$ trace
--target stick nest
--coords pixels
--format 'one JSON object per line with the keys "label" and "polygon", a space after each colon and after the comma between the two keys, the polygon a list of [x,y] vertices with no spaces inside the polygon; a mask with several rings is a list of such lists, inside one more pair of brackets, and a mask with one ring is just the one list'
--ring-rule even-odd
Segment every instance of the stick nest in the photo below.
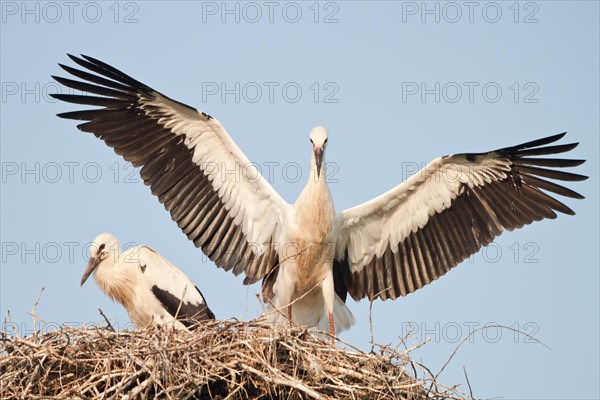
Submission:
{"label": "stick nest", "polygon": [[107,328],[96,326],[83,328],[65,327],[50,333],[22,337],[3,332],[0,344],[0,398],[104,398],[113,399],[156,398],[187,399],[191,398],[224,399],[429,399],[462,397],[456,388],[442,388],[429,371],[410,359],[409,350],[398,351],[399,347],[375,346],[376,350],[368,353],[343,343],[333,347],[329,339],[324,340],[302,326],[274,327],[257,320],[246,322],[227,320],[203,323],[193,333],[151,329],[114,332]]}

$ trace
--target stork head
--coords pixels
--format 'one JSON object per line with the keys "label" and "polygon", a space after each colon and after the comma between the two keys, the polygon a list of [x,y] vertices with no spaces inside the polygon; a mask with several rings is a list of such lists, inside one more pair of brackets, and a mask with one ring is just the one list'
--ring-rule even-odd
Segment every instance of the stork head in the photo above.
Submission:
{"label": "stork head", "polygon": [[317,177],[319,177],[322,169],[322,163],[325,149],[327,144],[328,136],[327,130],[324,127],[318,126],[311,130],[310,135],[310,140],[312,147],[313,153],[315,158]]}
{"label": "stork head", "polygon": [[95,238],[90,247],[90,258],[81,280],[80,285],[81,287],[93,272],[94,273],[99,265],[108,258],[114,259],[116,254],[119,250],[119,242],[114,236],[109,233],[102,233]]}

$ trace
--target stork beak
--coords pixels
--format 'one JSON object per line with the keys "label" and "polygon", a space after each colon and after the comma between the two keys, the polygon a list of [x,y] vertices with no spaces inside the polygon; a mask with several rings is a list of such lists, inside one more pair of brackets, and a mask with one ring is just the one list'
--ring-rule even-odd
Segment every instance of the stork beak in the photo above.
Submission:
{"label": "stork beak", "polygon": [[83,275],[81,279],[80,286],[80,288],[94,271],[98,265],[99,263],[99,259],[95,257],[91,257],[87,265]]}
{"label": "stork beak", "polygon": [[323,148],[318,148],[318,147],[314,149],[315,161],[316,159],[317,176],[320,177],[321,168],[323,156]]}

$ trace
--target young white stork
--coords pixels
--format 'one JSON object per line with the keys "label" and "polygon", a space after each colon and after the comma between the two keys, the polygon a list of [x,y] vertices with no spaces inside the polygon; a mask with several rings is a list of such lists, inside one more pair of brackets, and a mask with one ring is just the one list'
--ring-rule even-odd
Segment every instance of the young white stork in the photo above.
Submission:
{"label": "young white stork", "polygon": [[[421,171],[386,193],[362,205],[337,213],[325,180],[324,164],[328,135],[323,127],[314,128],[310,133],[311,171],[306,187],[294,204],[287,204],[260,175],[216,119],[205,113],[171,99],[109,65],[91,57],[69,57],[83,69],[60,65],[63,69],[80,80],[55,77],[58,82],[91,95],[57,94],[55,98],[68,102],[102,108],[62,113],[59,117],[84,121],[77,128],[94,134],[135,166],[141,166],[141,176],[189,239],[221,268],[246,275],[245,285],[262,279],[263,296],[275,311],[270,314],[275,322],[291,318],[302,324],[329,328],[332,334],[350,327],[355,319],[344,303],[348,292],[355,299],[392,299],[409,294],[440,277],[502,233],[545,218],[556,218],[556,211],[571,215],[575,212],[546,192],[578,199],[583,198],[578,193],[543,178],[570,181],[585,180],[585,176],[554,169],[581,165],[585,161],[556,158],[539,158],[534,156],[563,153],[572,150],[577,144],[548,145],[562,138],[563,134],[489,152],[456,154],[435,159]],[[238,175],[230,173],[236,167]]]}
{"label": "young white stork", "polygon": [[199,289],[193,284],[187,276],[152,249],[146,246],[137,246],[122,253],[117,239],[109,233],[102,233],[95,239],[90,248],[90,259],[80,282],[81,287],[92,273],[96,282],[105,294],[125,307],[132,321],[139,329],[150,325],[172,327],[181,330],[193,329],[199,321],[215,318]]}

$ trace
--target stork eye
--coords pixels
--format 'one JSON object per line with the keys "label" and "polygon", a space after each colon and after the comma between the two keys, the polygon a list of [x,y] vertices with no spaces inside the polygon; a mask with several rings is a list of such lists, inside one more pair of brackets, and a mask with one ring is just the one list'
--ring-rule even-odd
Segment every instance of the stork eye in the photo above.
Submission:
{"label": "stork eye", "polygon": [[98,250],[99,250],[100,253],[105,247],[105,244],[104,243],[100,245]]}
{"label": "stork eye", "polygon": [[310,141],[312,145],[313,144],[314,146],[314,143],[311,137]]}
{"label": "stork eye", "polygon": [[328,138],[326,138],[324,142],[324,145],[327,144],[328,140]]}

